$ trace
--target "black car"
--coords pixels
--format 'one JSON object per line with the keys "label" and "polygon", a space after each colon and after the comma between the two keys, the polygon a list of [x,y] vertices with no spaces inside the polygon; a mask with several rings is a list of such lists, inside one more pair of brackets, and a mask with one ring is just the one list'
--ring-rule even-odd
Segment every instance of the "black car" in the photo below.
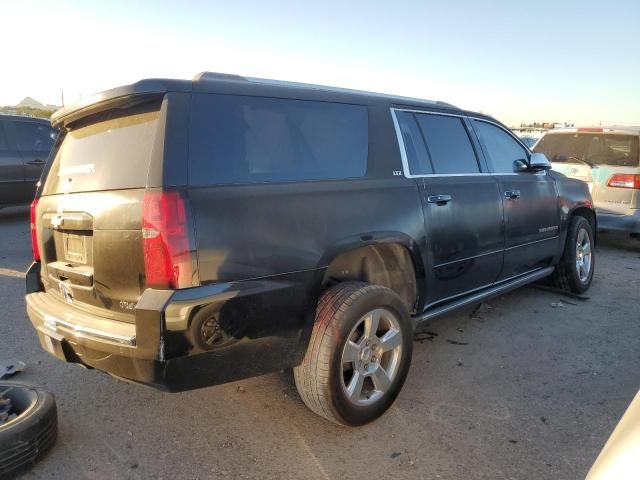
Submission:
{"label": "black car", "polygon": [[109,91],[55,114],[51,123],[62,130],[32,212],[34,262],[27,275],[27,311],[44,348],[59,358],[169,391],[195,389],[292,367],[301,398],[316,413],[341,424],[360,425],[381,416],[399,393],[409,369],[414,328],[432,318],[544,278],[577,293],[588,289],[593,275],[595,216],[587,184],[550,171],[545,155],[532,153],[497,120],[443,103],[346,90],[207,73],[188,81],[150,79]]}
{"label": "black car", "polygon": [[0,208],[12,205],[26,204],[33,200],[36,190],[36,184],[39,179],[58,132],[50,124],[49,120],[38,118],[14,115],[0,114]]}

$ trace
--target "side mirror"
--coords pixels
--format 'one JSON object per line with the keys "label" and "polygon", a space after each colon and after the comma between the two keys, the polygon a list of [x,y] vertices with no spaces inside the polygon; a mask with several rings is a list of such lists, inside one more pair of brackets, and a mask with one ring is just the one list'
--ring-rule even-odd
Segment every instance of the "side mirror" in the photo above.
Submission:
{"label": "side mirror", "polygon": [[529,161],[529,170],[533,171],[537,171],[550,170],[552,166],[545,154],[536,152],[531,154]]}

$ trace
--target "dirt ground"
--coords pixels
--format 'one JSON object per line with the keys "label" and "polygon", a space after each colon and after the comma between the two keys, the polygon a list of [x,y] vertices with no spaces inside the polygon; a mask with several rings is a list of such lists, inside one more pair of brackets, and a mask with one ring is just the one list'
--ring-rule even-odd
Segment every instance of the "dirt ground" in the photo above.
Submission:
{"label": "dirt ground", "polygon": [[364,479],[582,479],[640,385],[640,243],[619,235],[602,235],[597,254],[595,280],[585,302],[528,286],[490,302],[474,313],[470,308],[434,321],[417,334],[410,375],[396,403],[382,419],[360,429],[340,428],[312,414],[300,401],[286,374],[278,373],[199,391],[170,394],[120,382],[104,374],[60,362],[42,351],[24,311],[24,274],[31,258],[27,209],[0,210],[0,358],[14,357],[27,363],[27,369],[14,379],[41,385],[55,392],[58,404],[60,432],[56,447],[24,478],[55,479],[169,478]]}

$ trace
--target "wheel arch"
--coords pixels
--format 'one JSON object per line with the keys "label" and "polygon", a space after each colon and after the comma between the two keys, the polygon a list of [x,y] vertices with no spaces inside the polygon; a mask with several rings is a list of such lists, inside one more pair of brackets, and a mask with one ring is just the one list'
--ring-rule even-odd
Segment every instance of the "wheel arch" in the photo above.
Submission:
{"label": "wheel arch", "polygon": [[373,284],[381,285],[391,289],[402,298],[410,312],[415,312],[423,300],[422,296],[424,277],[424,266],[417,243],[412,238],[405,234],[394,232],[360,234],[357,238],[346,239],[327,251],[321,262],[326,271],[321,281],[320,292],[341,281],[362,281]]}

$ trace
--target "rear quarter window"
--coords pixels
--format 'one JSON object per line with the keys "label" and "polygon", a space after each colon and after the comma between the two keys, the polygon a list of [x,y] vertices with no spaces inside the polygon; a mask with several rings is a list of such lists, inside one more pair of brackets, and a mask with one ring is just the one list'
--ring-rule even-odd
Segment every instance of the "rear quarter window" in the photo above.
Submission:
{"label": "rear quarter window", "polygon": [[338,103],[257,97],[209,94],[195,94],[192,101],[190,131],[189,184],[196,185],[234,184],[356,178],[366,174],[368,149],[368,111],[365,106]]}

